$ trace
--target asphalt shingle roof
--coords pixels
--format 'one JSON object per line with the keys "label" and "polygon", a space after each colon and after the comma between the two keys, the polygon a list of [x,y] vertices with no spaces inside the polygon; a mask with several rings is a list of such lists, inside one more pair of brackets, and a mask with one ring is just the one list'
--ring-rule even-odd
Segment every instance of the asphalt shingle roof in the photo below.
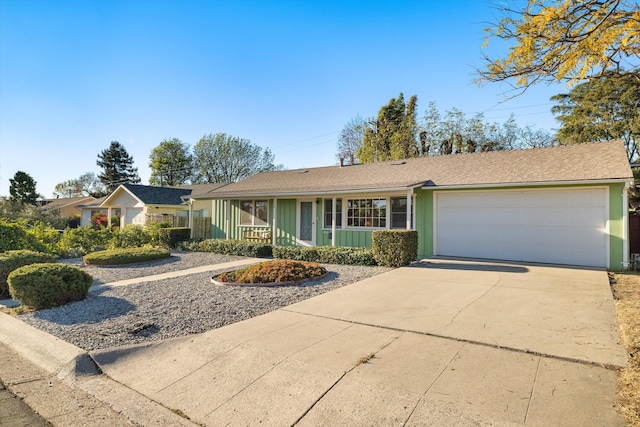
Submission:
{"label": "asphalt shingle roof", "polygon": [[221,197],[229,196],[278,195],[309,193],[323,193],[400,188],[428,185],[442,187],[476,185],[521,184],[557,182],[590,181],[633,178],[622,140],[570,145],[546,148],[437,156],[375,163],[302,169],[260,173],[239,182],[230,184],[209,193],[210,196]]}

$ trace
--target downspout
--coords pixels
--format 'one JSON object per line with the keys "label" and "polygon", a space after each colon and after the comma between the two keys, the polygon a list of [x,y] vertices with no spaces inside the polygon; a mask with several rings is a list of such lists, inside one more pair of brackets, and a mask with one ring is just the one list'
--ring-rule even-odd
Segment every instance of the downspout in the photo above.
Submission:
{"label": "downspout", "polygon": [[332,246],[336,246],[336,230],[337,226],[336,222],[337,210],[336,212],[337,206],[337,200],[335,196],[332,199],[332,232],[331,237],[332,235],[331,244]]}
{"label": "downspout", "polygon": [[628,192],[631,185],[630,182],[626,182],[625,185],[622,196],[623,202],[622,200],[623,228],[623,260],[622,265],[624,269],[629,269],[629,239],[628,232],[629,234],[628,211],[628,202]]}
{"label": "downspout", "polygon": [[191,231],[190,230],[190,235],[192,239],[194,237],[193,222],[193,199],[189,199],[189,212],[188,225]]}
{"label": "downspout", "polygon": [[412,189],[407,192],[406,201],[406,229],[411,231],[412,227],[412,216],[411,214],[413,210],[412,205],[412,201],[413,189]]}

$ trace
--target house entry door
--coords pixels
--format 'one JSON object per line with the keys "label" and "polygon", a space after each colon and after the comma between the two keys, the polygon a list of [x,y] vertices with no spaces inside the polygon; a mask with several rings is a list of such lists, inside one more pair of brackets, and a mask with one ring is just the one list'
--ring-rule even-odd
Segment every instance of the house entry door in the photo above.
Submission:
{"label": "house entry door", "polygon": [[316,206],[314,201],[300,201],[298,205],[298,217],[297,244],[304,246],[315,246],[316,235],[315,230],[315,220]]}

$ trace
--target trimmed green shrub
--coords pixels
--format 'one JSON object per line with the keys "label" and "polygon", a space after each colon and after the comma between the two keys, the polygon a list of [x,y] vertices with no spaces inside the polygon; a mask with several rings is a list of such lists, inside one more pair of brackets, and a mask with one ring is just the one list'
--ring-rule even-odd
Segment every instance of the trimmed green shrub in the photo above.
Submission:
{"label": "trimmed green shrub", "polygon": [[73,229],[67,228],[64,232],[60,239],[59,246],[59,250],[61,255],[72,257],[82,256],[89,253],[105,249],[109,247],[113,232],[110,228],[104,228],[96,230],[89,226]]}
{"label": "trimmed green shrub", "polygon": [[170,250],[159,248],[146,247],[142,248],[125,248],[109,250],[99,251],[88,254],[83,257],[85,264],[96,265],[118,265],[138,263],[169,258],[171,254]]}
{"label": "trimmed green shrub", "polygon": [[150,245],[157,246],[161,245],[160,234],[161,230],[167,228],[174,227],[171,221],[168,220],[163,222],[156,221],[152,221],[148,223],[144,226],[145,231],[149,234],[150,238]]}
{"label": "trimmed green shrub", "polygon": [[173,227],[171,228],[163,228],[159,229],[159,243],[165,247],[174,248],[178,242],[188,240],[191,234],[191,229],[187,227]]}
{"label": "trimmed green shrub", "polygon": [[58,253],[61,235],[59,231],[51,226],[40,221],[36,221],[33,226],[27,229],[27,234],[31,236],[45,248],[46,252],[51,253]]}
{"label": "trimmed green shrub", "polygon": [[243,283],[247,284],[254,283],[279,283],[297,281],[308,279],[321,276],[327,273],[327,270],[319,264],[301,261],[281,260],[276,260],[261,263],[219,275],[218,280],[222,282]]}
{"label": "trimmed green shrub", "polygon": [[254,257],[268,257],[272,256],[272,246],[264,243],[240,240],[207,239],[200,241],[196,239],[181,243],[176,247],[181,250],[208,252],[230,255]]}
{"label": "trimmed green shrub", "polygon": [[276,258],[333,264],[350,265],[358,265],[375,266],[376,264],[371,249],[365,248],[358,248],[333,246],[304,247],[298,246],[278,246],[273,248],[273,256]]}
{"label": "trimmed green shrub", "polygon": [[417,231],[411,230],[377,230],[372,232],[372,250],[373,256],[378,265],[389,267],[399,267],[404,265],[408,265],[417,259],[418,243],[418,235]]}
{"label": "trimmed green shrub", "polygon": [[8,251],[0,254],[0,299],[10,297],[9,289],[7,280],[10,273],[18,268],[28,265],[38,263],[54,263],[55,259],[52,255],[44,253],[25,250],[17,250],[13,251]]}
{"label": "trimmed green shrub", "polygon": [[111,249],[140,247],[148,244],[152,241],[150,234],[142,226],[130,224],[125,226],[122,230],[113,230],[109,246]]}
{"label": "trimmed green shrub", "polygon": [[0,218],[0,252],[4,252],[10,250],[19,250],[23,249],[28,250],[32,250],[42,252],[46,252],[46,247],[37,240],[35,236],[27,232],[27,223],[24,221],[15,221],[4,218]]}
{"label": "trimmed green shrub", "polygon": [[34,264],[18,268],[9,275],[8,280],[10,292],[13,298],[19,301],[24,305],[38,309],[48,308],[63,305],[69,302],[85,299],[93,281],[93,277],[78,267],[62,264],[46,263],[44,264]]}

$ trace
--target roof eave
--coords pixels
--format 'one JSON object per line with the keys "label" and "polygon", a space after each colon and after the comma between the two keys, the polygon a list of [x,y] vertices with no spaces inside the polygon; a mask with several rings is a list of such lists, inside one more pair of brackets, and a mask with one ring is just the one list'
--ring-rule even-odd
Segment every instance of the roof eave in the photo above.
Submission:
{"label": "roof eave", "polygon": [[407,186],[395,187],[387,187],[356,189],[350,189],[319,191],[287,192],[267,192],[245,193],[239,193],[213,194],[189,197],[190,200],[225,199],[252,198],[260,197],[273,198],[281,198],[299,196],[318,196],[330,194],[346,194],[369,193],[389,192],[400,191],[406,191],[422,187],[422,183]]}

